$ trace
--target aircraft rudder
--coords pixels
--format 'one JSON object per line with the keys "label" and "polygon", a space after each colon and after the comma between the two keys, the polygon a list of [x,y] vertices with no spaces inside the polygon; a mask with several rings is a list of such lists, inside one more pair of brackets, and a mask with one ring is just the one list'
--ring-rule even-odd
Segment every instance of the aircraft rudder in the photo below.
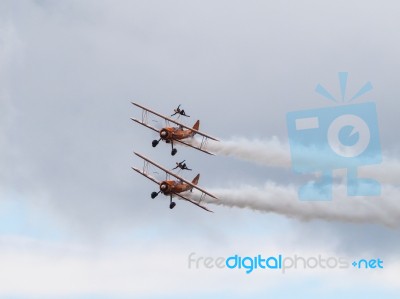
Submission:
{"label": "aircraft rudder", "polygon": [[200,124],[200,120],[197,120],[193,127],[193,129],[197,130],[198,132]]}
{"label": "aircraft rudder", "polygon": [[199,174],[192,180],[192,184],[194,185],[197,185],[200,177],[200,174]]}

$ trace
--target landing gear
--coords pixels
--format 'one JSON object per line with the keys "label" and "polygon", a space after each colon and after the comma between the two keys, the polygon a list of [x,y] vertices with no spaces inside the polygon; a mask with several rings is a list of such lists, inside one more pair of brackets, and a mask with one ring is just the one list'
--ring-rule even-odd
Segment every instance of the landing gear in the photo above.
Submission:
{"label": "landing gear", "polygon": [[156,198],[161,191],[157,192],[153,192],[151,193],[151,197],[152,199]]}
{"label": "landing gear", "polygon": [[171,154],[173,156],[177,153],[177,149],[174,148],[173,143],[171,140],[171,145],[172,149]]}
{"label": "landing gear", "polygon": [[153,140],[152,142],[152,146],[155,147],[156,147],[161,139],[157,140]]}
{"label": "landing gear", "polygon": [[173,209],[176,205],[176,203],[172,201],[172,194],[170,197],[170,207],[169,205],[170,209]]}

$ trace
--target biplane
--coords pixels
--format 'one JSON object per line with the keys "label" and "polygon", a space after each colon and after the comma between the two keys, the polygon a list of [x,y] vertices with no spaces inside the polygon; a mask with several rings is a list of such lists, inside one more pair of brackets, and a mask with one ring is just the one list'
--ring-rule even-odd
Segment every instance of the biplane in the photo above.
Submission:
{"label": "biplane", "polygon": [[[173,156],[177,153],[177,149],[174,146],[174,142],[180,143],[193,148],[201,151],[208,154],[213,155],[213,154],[205,149],[209,139],[216,141],[220,141],[219,140],[198,130],[201,122],[197,120],[192,128],[189,127],[181,123],[166,116],[160,114],[141,105],[132,102],[133,105],[141,109],[142,109],[142,119],[130,118],[134,121],[158,133],[160,138],[152,141],[152,146],[155,147],[158,145],[161,140],[171,144],[171,155]],[[148,115],[149,113],[165,120],[166,126],[159,130],[148,123]],[[200,135],[202,139],[199,145],[193,145],[185,141],[187,139],[192,138],[195,134]],[[172,127],[171,124],[177,125]]]}
{"label": "biplane", "polygon": [[[213,212],[201,204],[206,195],[215,199],[219,199],[218,198],[201,188],[197,186],[200,177],[200,173],[190,182],[186,180],[174,173],[170,171],[146,157],[138,153],[134,152],[135,155],[141,158],[144,162],[143,169],[141,170],[132,166],[133,170],[139,173],[155,183],[159,186],[159,192],[155,191],[151,193],[151,198],[155,198],[161,193],[165,195],[170,197],[170,209],[174,208],[176,204],[172,199],[175,196],[191,203],[209,212]],[[153,177],[148,174],[150,164],[165,172],[166,176],[166,179],[162,181],[159,181]],[[187,197],[184,193],[191,190],[196,189],[201,192],[200,200],[198,202],[191,199]],[[170,178],[173,177],[174,179]]]}

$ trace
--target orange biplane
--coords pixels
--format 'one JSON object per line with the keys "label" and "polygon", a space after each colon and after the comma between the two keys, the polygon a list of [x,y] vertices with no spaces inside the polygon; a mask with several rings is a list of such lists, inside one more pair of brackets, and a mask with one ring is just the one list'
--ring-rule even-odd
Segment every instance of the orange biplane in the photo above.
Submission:
{"label": "orange biplane", "polygon": [[[155,183],[159,186],[159,192],[151,192],[151,198],[156,198],[160,192],[161,193],[167,196],[170,196],[170,209],[174,208],[176,204],[172,201],[172,197],[176,196],[193,204],[207,211],[212,212],[208,208],[201,204],[201,203],[205,196],[209,196],[216,199],[218,198],[203,189],[197,186],[200,177],[200,173],[190,182],[186,180],[174,173],[166,169],[160,165],[140,154],[135,152],[134,154],[144,160],[143,170],[133,167],[132,168],[133,170],[139,173]],[[166,176],[166,180],[160,181],[157,180],[148,174],[149,164],[150,164],[165,172]],[[192,200],[182,193],[194,190],[192,189],[196,189],[201,192],[201,194],[199,202]],[[171,179],[171,176],[175,178],[176,180]]]}
{"label": "orange biplane", "polygon": [[[158,113],[138,104],[132,102],[133,105],[142,109],[142,119],[130,118],[134,121],[150,129],[159,133],[160,139],[152,141],[152,146],[156,147],[161,140],[165,141],[166,143],[170,143],[172,148],[171,153],[173,156],[177,153],[177,149],[174,146],[174,141],[196,149],[211,155],[214,155],[205,149],[208,139],[219,141],[217,139],[199,131],[200,122],[198,119],[192,128],[188,127],[177,121],[165,116]],[[159,130],[148,123],[148,113],[152,114],[161,118],[165,120],[167,126]],[[192,145],[184,140],[191,138],[196,134],[200,135],[202,138],[200,145]],[[172,123],[178,126],[170,126],[171,122]]]}

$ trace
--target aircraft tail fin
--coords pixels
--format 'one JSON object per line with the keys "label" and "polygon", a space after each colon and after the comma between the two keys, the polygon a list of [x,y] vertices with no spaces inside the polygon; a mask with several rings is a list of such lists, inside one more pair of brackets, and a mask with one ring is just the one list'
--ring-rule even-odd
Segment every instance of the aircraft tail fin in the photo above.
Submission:
{"label": "aircraft tail fin", "polygon": [[[197,120],[193,127],[192,127],[193,129],[198,131],[199,129],[200,124],[200,120]],[[190,136],[193,137],[196,133],[197,132],[192,131]]]}
{"label": "aircraft tail fin", "polygon": [[197,130],[198,132],[200,124],[200,120],[197,120],[193,127],[193,129]]}
{"label": "aircraft tail fin", "polygon": [[200,174],[199,174],[192,180],[192,184],[194,185],[197,185],[200,177]]}

